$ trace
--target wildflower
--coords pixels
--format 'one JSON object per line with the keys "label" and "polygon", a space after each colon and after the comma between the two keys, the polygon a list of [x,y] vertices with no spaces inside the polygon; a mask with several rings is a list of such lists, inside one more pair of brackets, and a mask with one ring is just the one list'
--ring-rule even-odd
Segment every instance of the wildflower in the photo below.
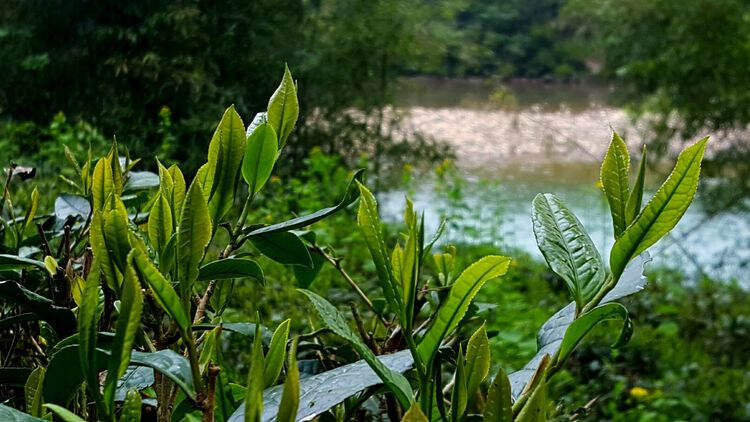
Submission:
{"label": "wildflower", "polygon": [[630,394],[632,397],[639,398],[643,398],[649,395],[649,391],[645,388],[638,386],[634,387],[630,389]]}

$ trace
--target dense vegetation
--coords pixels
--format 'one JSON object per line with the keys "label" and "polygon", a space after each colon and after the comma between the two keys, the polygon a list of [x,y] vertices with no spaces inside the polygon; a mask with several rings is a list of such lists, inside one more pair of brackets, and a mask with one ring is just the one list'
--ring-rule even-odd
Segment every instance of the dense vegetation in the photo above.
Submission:
{"label": "dense vegetation", "polygon": [[[68,149],[63,149],[79,180],[69,182],[77,190],[56,198],[54,216],[39,215],[39,190],[29,193],[25,210],[14,209],[13,176],[30,178],[32,171],[9,167],[3,193],[2,267],[3,327],[9,327],[12,340],[1,372],[7,392],[20,383],[25,394],[10,395],[10,403],[27,411],[0,404],[0,413],[6,419],[36,421],[50,413],[66,421],[99,420],[264,420],[274,416],[282,422],[309,418],[333,410],[338,419],[360,419],[368,401],[381,402],[368,412],[395,420],[462,420],[476,414],[488,421],[546,421],[552,412],[549,385],[591,330],[609,319],[621,322],[615,348],[625,346],[634,331],[628,311],[618,300],[642,290],[647,282],[641,271],[649,258],[646,250],[673,228],[690,205],[696,191],[707,137],[682,151],[670,175],[649,202],[642,204],[646,166],[640,165],[634,183],[629,183],[630,155],[624,141],[615,133],[601,167],[601,181],[612,215],[614,242],[607,267],[582,225],[560,199],[551,194],[539,194],[533,201],[532,219],[537,243],[551,271],[561,279],[573,302],[553,314],[540,328],[536,355],[524,366],[508,375],[501,365],[493,378],[488,378],[492,365],[488,331],[479,306],[471,303],[485,284],[509,273],[511,257],[487,254],[459,271],[456,247],[448,245],[436,250],[442,227],[428,240],[421,217],[407,198],[403,229],[392,248],[386,246],[375,197],[361,181],[362,171],[355,172],[337,204],[277,224],[247,223],[256,195],[265,187],[298,119],[299,108],[295,82],[287,68],[265,111],[257,114],[246,128],[233,105],[226,110],[209,144],[207,159],[188,184],[177,164],[167,168],[157,160],[158,174],[134,170],[140,161],[120,156],[116,141],[105,156],[93,162],[90,151],[83,163]],[[301,295],[309,299],[323,326],[309,320],[311,333],[299,333],[290,342],[291,318],[280,323],[269,338],[257,308],[254,322],[229,323],[223,317],[234,281],[265,284],[266,277],[256,258],[262,256],[292,269]],[[346,208],[358,200],[357,225],[376,272],[377,294],[366,294],[343,267],[335,243],[323,244],[308,227]],[[350,302],[355,330],[336,306],[309,287],[325,264],[330,264],[347,282],[367,314]],[[231,383],[224,365],[224,331],[241,333],[253,339],[245,383]],[[327,369],[301,379],[297,352],[314,351],[316,364]],[[326,368],[342,356],[326,347],[331,336],[343,340],[354,362],[332,369]],[[276,312],[288,309],[282,301]]]}

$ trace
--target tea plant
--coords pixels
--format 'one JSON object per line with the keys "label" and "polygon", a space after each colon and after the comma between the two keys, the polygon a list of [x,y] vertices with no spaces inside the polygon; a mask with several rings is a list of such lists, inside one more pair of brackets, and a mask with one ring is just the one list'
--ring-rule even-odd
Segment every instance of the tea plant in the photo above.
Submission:
{"label": "tea plant", "polygon": [[[335,205],[270,226],[246,221],[258,195],[270,177],[298,116],[297,87],[287,69],[265,112],[257,114],[246,128],[234,107],[227,108],[209,144],[207,160],[189,184],[177,165],[167,167],[157,161],[158,174],[133,170],[140,161],[121,156],[115,142],[107,155],[94,162],[90,156],[80,165],[73,153],[66,154],[79,179],[68,184],[77,191],[56,198],[54,215],[39,215],[39,193],[35,190],[24,213],[13,204],[14,170],[8,172],[2,199],[2,250],[0,268],[4,338],[10,340],[0,378],[8,393],[23,385],[23,399],[14,395],[7,401],[26,412],[4,404],[0,408],[3,420],[36,421],[56,417],[63,420],[120,420],[289,421],[310,419],[332,409],[338,420],[350,418],[372,397],[380,397],[383,410],[392,420],[424,421],[433,420],[545,421],[550,409],[546,385],[592,328],[604,320],[621,320],[622,327],[615,348],[627,342],[632,329],[626,308],[614,301],[644,288],[643,266],[649,260],[646,250],[676,225],[695,195],[706,138],[683,151],[669,177],[649,202],[642,206],[645,165],[640,166],[632,188],[629,182],[629,154],[624,141],[615,134],[602,166],[601,182],[612,212],[615,242],[610,253],[609,270],[578,219],[552,194],[538,195],[533,202],[533,223],[537,242],[550,268],[566,283],[573,302],[552,316],[538,333],[539,352],[523,369],[507,375],[501,368],[492,379],[488,333],[483,324],[465,337],[482,314],[471,302],[483,285],[506,274],[512,259],[504,256],[485,256],[461,271],[455,266],[456,248],[435,249],[443,226],[428,240],[423,219],[407,199],[403,231],[394,245],[387,248],[374,195],[363,184],[358,170]],[[290,339],[290,319],[269,330],[257,316],[252,322],[228,323],[222,319],[232,280],[258,283],[262,290],[266,278],[256,259],[260,254],[291,268],[325,327]],[[331,246],[319,244],[313,231],[305,228],[352,205],[359,198],[357,223],[375,267],[382,298],[367,297]],[[334,267],[367,307],[363,314],[352,304],[355,330],[336,306],[310,289],[310,283],[324,264]],[[302,378],[297,362],[298,349],[314,350],[322,360],[329,351],[322,342],[331,334],[343,339],[363,360]],[[226,331],[248,336],[253,342],[245,385],[232,384],[222,370]]]}

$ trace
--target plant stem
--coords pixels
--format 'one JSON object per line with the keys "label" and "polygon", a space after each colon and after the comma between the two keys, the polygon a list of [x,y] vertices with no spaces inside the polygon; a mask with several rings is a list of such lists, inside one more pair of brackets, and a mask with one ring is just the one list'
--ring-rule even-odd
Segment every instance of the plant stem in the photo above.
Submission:
{"label": "plant stem", "polygon": [[185,337],[189,360],[191,368],[194,384],[199,397],[202,395],[204,389],[199,367],[198,357],[195,344],[194,338],[192,332],[185,336]]}

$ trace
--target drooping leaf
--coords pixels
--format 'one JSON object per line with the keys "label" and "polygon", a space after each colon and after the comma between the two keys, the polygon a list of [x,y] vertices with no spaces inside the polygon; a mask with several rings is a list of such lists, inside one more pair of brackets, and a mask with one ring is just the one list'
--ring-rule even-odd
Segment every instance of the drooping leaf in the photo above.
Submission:
{"label": "drooping leaf", "polygon": [[466,388],[469,401],[476,394],[481,384],[486,378],[489,373],[490,363],[490,356],[489,341],[484,323],[470,338],[467,345],[466,354]]}
{"label": "drooping leaf", "polygon": [[627,146],[617,133],[613,131],[613,136],[602,164],[600,177],[605,194],[608,201],[612,217],[615,237],[619,238],[626,228],[626,205],[629,195],[628,175],[629,169],[629,155]]}
{"label": "drooping leaf", "polygon": [[264,388],[271,386],[276,382],[281,372],[286,355],[286,346],[289,334],[291,320],[287,319],[278,326],[273,335],[271,341],[268,351],[264,361]]}
{"label": "drooping leaf", "polygon": [[208,206],[213,224],[217,226],[234,204],[234,196],[237,185],[238,177],[246,142],[244,124],[232,104],[225,112],[216,129],[209,145],[207,165],[207,173],[211,183],[210,191],[202,192],[208,196]]}
{"label": "drooping leaf", "polygon": [[571,294],[580,309],[597,294],[605,280],[605,269],[600,254],[580,222],[570,210],[565,206],[559,198],[551,194],[539,194],[534,198],[532,218],[534,231],[539,248],[551,269],[565,281]]}
{"label": "drooping leaf", "polygon": [[339,203],[334,206],[325,208],[310,214],[291,219],[281,223],[250,230],[247,234],[248,238],[274,232],[284,232],[299,229],[308,226],[329,216],[345,208],[354,202],[359,196],[359,191],[357,184],[361,179],[364,170],[360,169],[354,173]]}
{"label": "drooping leaf", "polygon": [[33,416],[40,417],[44,416],[42,408],[43,400],[42,392],[43,390],[43,384],[45,373],[45,368],[40,366],[34,369],[29,376],[24,386],[24,393],[27,413]]}
{"label": "drooping leaf", "polygon": [[308,290],[297,289],[307,296],[324,322],[326,326],[339,336],[346,340],[357,352],[372,368],[381,378],[386,386],[393,392],[403,407],[408,408],[413,399],[413,393],[409,382],[400,374],[391,370],[385,366],[351,329],[343,317],[336,308],[323,298]]}
{"label": "drooping leaf", "polygon": [[8,406],[0,404],[0,420],[11,422],[46,422],[45,419],[38,418]]}
{"label": "drooping leaf", "polygon": [[277,422],[295,422],[298,411],[300,395],[299,370],[297,365],[296,354],[298,338],[295,338],[289,350],[289,356],[287,364],[287,368],[286,379],[283,385],[283,391],[281,399],[277,418]]}
{"label": "drooping leaf", "polygon": [[157,252],[162,255],[165,247],[173,233],[173,229],[172,212],[171,207],[164,193],[163,192],[158,194],[149,214],[148,225],[148,231],[149,239],[152,245]]}
{"label": "drooping leaf", "polygon": [[484,411],[483,422],[513,422],[511,391],[510,381],[504,370],[500,367],[493,381],[490,386]]}
{"label": "drooping leaf", "polygon": [[214,261],[200,267],[198,276],[198,280],[224,280],[238,278],[252,278],[259,282],[261,285],[265,285],[265,278],[261,267],[254,260],[243,258],[228,258]]}
{"label": "drooping leaf", "polygon": [[0,270],[12,270],[24,268],[29,267],[36,267],[43,270],[45,269],[45,265],[43,261],[27,258],[21,257],[16,255],[4,254],[0,254]]}
{"label": "drooping leaf", "polygon": [[403,301],[402,303],[403,292],[400,283],[395,279],[382,236],[376,200],[374,196],[366,187],[357,181],[360,191],[360,201],[357,218],[359,228],[363,235],[375,265],[377,271],[379,284],[390,308],[399,313],[401,319],[405,319]]}
{"label": "drooping leaf", "polygon": [[191,185],[183,205],[179,227],[177,234],[177,274],[180,285],[180,296],[184,300],[190,296],[193,284],[197,278],[199,266],[211,237],[211,219],[207,203],[203,194],[200,184],[194,181]]}
{"label": "drooping leaf", "polygon": [[[366,388],[382,383],[381,379],[373,370],[365,360],[360,361],[304,378],[300,379],[300,402],[297,414],[296,420],[309,420],[342,402],[347,398],[360,392]],[[284,385],[278,385],[265,390],[263,394],[264,405],[263,410],[262,422],[272,421],[280,411],[280,402]],[[410,351],[404,350],[393,354],[377,356],[378,360],[391,371],[402,373],[411,368],[413,363]],[[244,403],[232,415],[228,422],[240,422],[244,420]]]}
{"label": "drooping leaf", "polygon": [[623,321],[623,325],[617,341],[612,347],[615,348],[627,342],[632,332],[632,324],[628,316],[628,311],[622,304],[611,302],[599,306],[581,315],[570,324],[567,329],[560,345],[558,361],[563,363],[588,332],[601,322],[608,320],[619,319]]}
{"label": "drooping leaf", "polygon": [[285,65],[284,75],[280,84],[269,100],[267,111],[267,117],[275,132],[278,136],[278,144],[280,150],[285,145],[288,137],[295,125],[299,114],[299,107],[295,83],[292,78],[289,68]]}
{"label": "drooping leaf", "polygon": [[10,280],[0,281],[0,296],[6,301],[19,305],[24,309],[32,311],[42,320],[50,324],[59,336],[66,336],[75,332],[77,323],[73,312],[67,308],[54,305],[52,301],[25,288],[14,281]]}
{"label": "drooping leaf", "polygon": [[404,415],[401,422],[429,422],[428,420],[417,403],[414,403]]}
{"label": "drooping leaf", "polygon": [[68,194],[62,194],[56,198],[54,203],[55,217],[59,220],[64,221],[71,217],[78,217],[82,220],[88,219],[91,212],[91,206],[89,202],[86,198],[80,196]]}
{"label": "drooping leaf", "polygon": [[309,252],[307,248],[300,238],[296,234],[289,232],[273,232],[251,237],[250,239],[253,245],[264,255],[279,263],[287,265],[299,265],[309,268],[313,267],[312,260]]}
{"label": "drooping leaf", "polygon": [[433,322],[422,339],[418,346],[418,352],[424,362],[430,362],[445,336],[454,330],[466,312],[471,302],[477,293],[488,280],[504,275],[509,267],[510,259],[503,256],[486,256],[466,268],[453,284],[447,298],[439,308]]}
{"label": "drooping leaf", "polygon": [[78,416],[74,413],[61,406],[49,403],[48,403],[43,406],[50,410],[58,416],[62,420],[65,422],[86,422],[84,419]]}
{"label": "drooping leaf", "polygon": [[[544,356],[554,356],[558,350],[568,327],[574,320],[576,312],[576,303],[572,302],[557,312],[544,323],[537,334],[537,354],[521,369],[509,375],[513,397],[517,398],[526,386],[529,380],[536,372]],[[614,288],[605,295],[600,304],[608,303],[640,291],[646,286],[647,280],[643,273],[645,266],[651,259],[648,253],[644,253],[630,262]]]}
{"label": "drooping leaf", "polygon": [[256,332],[252,347],[250,369],[248,376],[247,387],[245,399],[245,413],[244,418],[245,422],[260,422],[262,414],[263,408],[264,372],[264,359],[260,331],[260,323],[256,327]]}
{"label": "drooping leaf", "polygon": [[257,193],[263,187],[270,176],[274,166],[278,150],[276,133],[269,123],[263,123],[256,128],[248,138],[244,158],[242,164],[242,175],[248,186],[249,192],[253,194]]}
{"label": "drooping leaf", "polygon": [[121,415],[119,420],[124,422],[131,421],[141,421],[141,411],[142,401],[140,393],[137,390],[131,389],[126,394],[124,402],[122,406]]}
{"label": "drooping leaf", "polygon": [[155,267],[145,253],[139,250],[133,250],[133,261],[138,277],[147,284],[153,293],[157,302],[177,324],[184,336],[188,332],[191,322],[175,290],[169,282]]}
{"label": "drooping leaf", "polygon": [[632,223],[641,210],[643,193],[645,181],[645,176],[647,161],[647,151],[645,143],[642,150],[641,160],[638,173],[633,187],[629,195],[626,205],[625,213],[626,223],[626,227]]}
{"label": "drooping leaf", "polygon": [[629,261],[654,244],[677,224],[693,200],[697,188],[702,160],[708,138],[706,137],[682,151],[672,172],[656,193],[613,246],[610,255],[610,265],[612,274],[615,279],[620,275]]}
{"label": "drooping leaf", "polygon": [[136,334],[140,326],[143,298],[140,286],[133,262],[133,256],[137,253],[135,249],[127,258],[127,267],[125,271],[120,297],[120,308],[117,320],[114,340],[112,345],[104,388],[104,403],[113,414],[114,397],[117,381],[125,372],[130,363],[130,358],[134,343]]}

